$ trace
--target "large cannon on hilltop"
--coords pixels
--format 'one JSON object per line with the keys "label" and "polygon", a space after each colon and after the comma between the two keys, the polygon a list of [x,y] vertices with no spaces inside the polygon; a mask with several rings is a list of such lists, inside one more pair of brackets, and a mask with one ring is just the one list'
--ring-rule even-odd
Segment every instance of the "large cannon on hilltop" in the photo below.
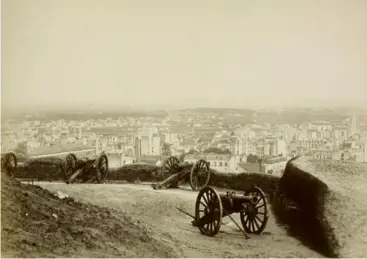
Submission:
{"label": "large cannon on hilltop", "polygon": [[76,155],[72,153],[68,154],[65,159],[60,158],[56,157],[49,157],[32,159],[27,161],[24,165],[30,170],[35,170],[37,173],[37,175],[41,175],[47,179],[48,175],[44,175],[45,169],[46,168],[48,174],[63,174],[66,183],[71,183],[74,181],[83,182],[81,183],[91,182],[104,183],[106,179],[108,170],[108,158],[103,151],[98,157],[94,158],[87,158],[77,159]]}
{"label": "large cannon on hilltop", "polygon": [[[210,179],[211,172],[210,167],[210,163],[203,159],[198,160],[197,162],[192,164],[184,163],[180,163],[177,157],[171,156],[164,162],[160,171],[162,182],[152,184],[153,189],[170,188],[177,188],[180,182],[189,180],[191,188],[194,190],[198,190],[202,188],[207,185]],[[190,168],[190,170],[186,170]]]}
{"label": "large cannon on hilltop", "polygon": [[[193,218],[192,225],[198,228],[202,234],[209,236],[214,236],[219,232],[222,222],[222,218],[228,216],[242,232],[246,238],[250,238],[246,233],[261,234],[265,228],[268,220],[268,213],[265,195],[261,189],[255,186],[254,186],[249,190],[242,194],[237,194],[233,192],[220,193],[210,186],[205,186],[198,194],[195,206],[195,216],[190,214],[179,208],[176,208],[180,211]],[[239,212],[243,230],[230,215]]]}
{"label": "large cannon on hilltop", "polygon": [[12,177],[14,176],[14,173],[17,167],[17,157],[14,152],[9,152],[7,153],[2,153],[1,156],[1,171],[7,174]]}

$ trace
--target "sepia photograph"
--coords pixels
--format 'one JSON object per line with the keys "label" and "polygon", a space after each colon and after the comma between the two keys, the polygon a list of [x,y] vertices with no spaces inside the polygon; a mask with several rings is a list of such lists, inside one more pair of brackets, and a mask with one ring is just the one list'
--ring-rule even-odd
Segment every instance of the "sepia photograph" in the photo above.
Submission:
{"label": "sepia photograph", "polygon": [[64,0],[1,0],[1,258],[364,258],[367,254],[367,0]]}

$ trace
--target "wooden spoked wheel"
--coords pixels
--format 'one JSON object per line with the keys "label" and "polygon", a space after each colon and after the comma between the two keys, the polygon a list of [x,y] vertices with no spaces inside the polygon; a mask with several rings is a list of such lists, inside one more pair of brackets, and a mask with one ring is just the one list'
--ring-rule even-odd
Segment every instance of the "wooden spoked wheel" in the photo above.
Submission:
{"label": "wooden spoked wheel", "polygon": [[9,176],[13,176],[17,166],[17,158],[15,154],[11,152],[12,153],[8,153],[4,155],[2,159],[2,168]]}
{"label": "wooden spoked wheel", "polygon": [[177,170],[177,169],[179,166],[179,161],[177,157],[173,156],[171,156],[164,162],[161,171],[161,179],[164,180],[170,175],[171,175],[173,171]]}
{"label": "wooden spoked wheel", "polygon": [[74,173],[75,169],[77,166],[77,158],[74,153],[70,153],[66,156],[65,165],[65,175],[67,180],[68,180],[70,176]]}
{"label": "wooden spoked wheel", "polygon": [[108,159],[106,155],[104,154],[102,154],[98,159],[96,162],[97,174],[97,179],[98,183],[102,183],[106,181],[108,170]]}
{"label": "wooden spoked wheel", "polygon": [[211,172],[210,169],[210,163],[204,160],[205,159],[200,159],[193,165],[190,174],[190,185],[193,191],[194,190],[199,190],[207,185],[210,179]]}
{"label": "wooden spoked wheel", "polygon": [[219,195],[216,190],[209,186],[207,186],[201,189],[197,197],[195,208],[195,216],[198,223],[197,227],[198,227],[201,233],[208,236],[212,236],[216,235],[219,231],[221,226],[222,220],[223,211],[221,199]]}
{"label": "wooden spoked wheel", "polygon": [[248,233],[260,234],[265,229],[268,219],[268,214],[266,198],[264,193],[261,189],[257,187],[253,187],[250,191],[246,192],[245,195],[253,197],[252,202],[246,204],[246,208],[242,211],[240,213],[241,222],[244,230]]}

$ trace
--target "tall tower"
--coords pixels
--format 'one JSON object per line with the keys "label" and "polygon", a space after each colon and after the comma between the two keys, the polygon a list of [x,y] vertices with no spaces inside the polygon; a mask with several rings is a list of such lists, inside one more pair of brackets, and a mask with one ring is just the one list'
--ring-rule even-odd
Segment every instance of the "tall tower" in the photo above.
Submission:
{"label": "tall tower", "polygon": [[140,158],[141,154],[141,141],[139,137],[136,137],[135,140],[135,155],[137,159]]}
{"label": "tall tower", "polygon": [[353,136],[355,134],[359,133],[359,126],[358,119],[356,113],[353,113],[350,125],[349,132],[349,136]]}

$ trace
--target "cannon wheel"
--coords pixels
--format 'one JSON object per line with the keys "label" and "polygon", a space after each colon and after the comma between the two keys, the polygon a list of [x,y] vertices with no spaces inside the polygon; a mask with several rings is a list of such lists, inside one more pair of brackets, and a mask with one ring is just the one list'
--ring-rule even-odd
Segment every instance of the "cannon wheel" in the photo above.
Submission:
{"label": "cannon wheel", "polygon": [[65,174],[67,181],[72,174],[73,174],[75,169],[77,165],[77,158],[75,154],[71,153],[70,153],[66,156],[65,167]]}
{"label": "cannon wheel", "polygon": [[103,154],[97,159],[96,163],[97,173],[97,179],[98,183],[102,183],[105,182],[107,176],[108,170],[108,159],[106,155],[104,154]]}
{"label": "cannon wheel", "polygon": [[163,180],[165,180],[168,176],[172,174],[171,172],[176,169],[177,169],[179,165],[179,161],[177,157],[173,156],[172,156],[165,160],[165,161],[162,167],[161,174],[162,181]]}
{"label": "cannon wheel", "polygon": [[192,190],[198,190],[206,186],[208,183],[210,179],[211,173],[209,165],[209,163],[203,159],[200,159],[193,165],[190,174],[190,183]]}
{"label": "cannon wheel", "polygon": [[3,167],[9,176],[13,176],[14,173],[17,166],[17,159],[16,155],[12,152],[5,154],[4,161],[2,161],[2,163]]}
{"label": "cannon wheel", "polygon": [[261,189],[257,187],[253,187],[251,190],[245,193],[246,196],[251,196],[256,197],[255,202],[247,204],[246,211],[240,212],[240,216],[242,225],[246,232],[249,233],[261,234],[261,232],[265,229],[268,219],[268,215],[266,198],[264,193]]}
{"label": "cannon wheel", "polygon": [[204,216],[213,213],[213,219],[211,222],[199,227],[200,232],[205,235],[210,236],[214,236],[219,232],[221,225],[222,221],[223,209],[221,199],[219,195],[216,190],[209,186],[207,186],[200,190],[196,200],[195,211],[195,216],[197,221]]}

